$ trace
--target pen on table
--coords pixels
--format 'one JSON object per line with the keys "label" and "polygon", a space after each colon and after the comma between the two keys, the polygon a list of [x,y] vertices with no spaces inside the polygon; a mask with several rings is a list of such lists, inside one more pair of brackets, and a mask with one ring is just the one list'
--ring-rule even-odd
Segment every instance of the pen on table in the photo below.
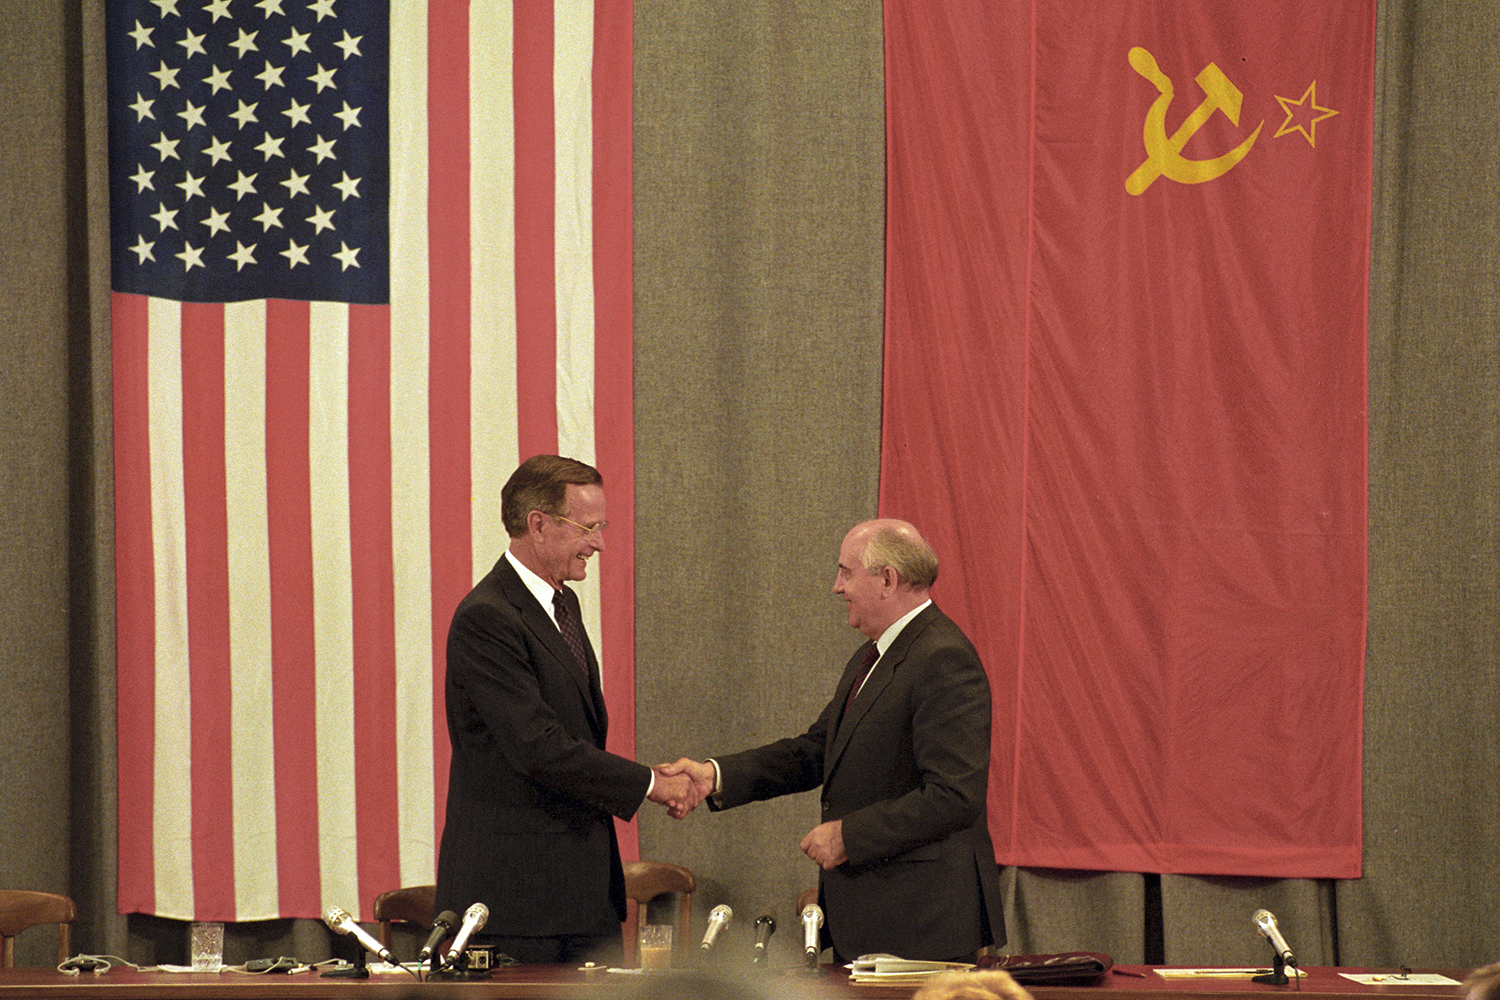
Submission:
{"label": "pen on table", "polygon": [[1141,978],[1145,978],[1147,973],[1127,970],[1117,967],[1115,967],[1111,970],[1116,974]]}

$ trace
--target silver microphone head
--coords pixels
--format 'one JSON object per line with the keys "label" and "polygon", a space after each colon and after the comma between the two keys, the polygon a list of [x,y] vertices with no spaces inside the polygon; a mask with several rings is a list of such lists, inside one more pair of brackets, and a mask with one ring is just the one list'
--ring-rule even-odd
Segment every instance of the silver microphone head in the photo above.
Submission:
{"label": "silver microphone head", "polygon": [[802,911],[800,916],[803,932],[803,950],[809,965],[815,965],[820,949],[819,928],[823,926],[824,916],[821,907],[816,903],[809,903]]}
{"label": "silver microphone head", "polygon": [[719,904],[713,908],[710,914],[701,947],[705,952],[713,947],[719,934],[729,923],[733,915],[732,909],[726,904]]}
{"label": "silver microphone head", "polygon": [[323,918],[326,925],[337,934],[345,935],[349,933],[348,923],[353,919],[342,907],[334,906],[329,908]]}
{"label": "silver microphone head", "polygon": [[1263,908],[1257,910],[1252,917],[1252,922],[1262,936],[1266,938],[1276,952],[1278,959],[1288,965],[1296,966],[1296,959],[1280,931],[1275,917],[1270,911]]}
{"label": "silver microphone head", "polygon": [[468,947],[468,943],[472,934],[483,928],[487,920],[489,912],[485,904],[476,901],[466,911],[464,920],[447,953],[448,962],[456,962]]}

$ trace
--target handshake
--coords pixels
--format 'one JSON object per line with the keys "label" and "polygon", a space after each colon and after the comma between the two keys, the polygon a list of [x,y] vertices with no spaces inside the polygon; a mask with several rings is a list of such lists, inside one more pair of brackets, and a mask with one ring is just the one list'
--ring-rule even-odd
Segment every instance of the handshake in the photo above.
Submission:
{"label": "handshake", "polygon": [[[652,801],[665,806],[669,815],[676,819],[682,819],[696,808],[703,800],[716,791],[717,769],[713,763],[695,761],[689,758],[681,758],[673,763],[653,767],[654,783],[648,797]],[[847,862],[848,858],[842,836],[842,819],[823,822],[808,833],[799,845],[804,854],[826,871]]]}
{"label": "handshake", "polygon": [[712,763],[700,762],[684,757],[671,764],[662,764],[654,767],[654,783],[648,796],[650,800],[666,807],[669,815],[676,819],[682,819],[692,811],[715,790],[716,769]]}

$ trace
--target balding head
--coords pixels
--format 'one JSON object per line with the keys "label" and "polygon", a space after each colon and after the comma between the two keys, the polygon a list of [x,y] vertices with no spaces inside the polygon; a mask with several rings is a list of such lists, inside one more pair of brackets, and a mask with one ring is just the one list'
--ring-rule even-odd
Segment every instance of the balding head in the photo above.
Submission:
{"label": "balding head", "polygon": [[938,565],[936,554],[910,523],[893,519],[882,519],[860,523],[848,532],[840,549],[838,571],[833,589],[848,605],[850,625],[872,640],[877,639],[889,626],[928,599],[928,590],[937,577]]}
{"label": "balding head", "polygon": [[874,572],[887,566],[895,570],[901,585],[924,593],[936,582],[939,567],[937,554],[911,523],[897,519],[879,519],[858,524],[852,532],[861,532],[866,540],[861,559],[865,569]]}

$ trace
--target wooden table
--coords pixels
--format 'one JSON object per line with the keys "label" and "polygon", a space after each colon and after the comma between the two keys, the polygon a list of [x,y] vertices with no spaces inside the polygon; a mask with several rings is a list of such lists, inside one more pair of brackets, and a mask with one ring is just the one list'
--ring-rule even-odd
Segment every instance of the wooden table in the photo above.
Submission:
{"label": "wooden table", "polygon": [[[628,993],[647,998],[654,992],[639,976],[604,972],[584,973],[573,967],[532,965],[498,969],[490,979],[470,982],[418,982],[411,974],[379,974],[360,980],[325,978],[315,972],[265,975],[141,972],[118,966],[102,974],[66,975],[51,969],[0,969],[0,1000],[31,998],[83,998],[87,1000],[401,1000],[552,1000],[557,997],[590,1000]],[[1167,979],[1145,966],[1119,966],[1094,986],[1032,988],[1036,1000],[1252,1000],[1247,994],[1298,996],[1296,985],[1272,986],[1241,979]],[[731,977],[748,979],[769,1000],[792,998],[819,1000],[907,1000],[912,988],[851,984],[843,968],[822,967],[816,976],[797,969],[761,971],[748,966],[734,966],[722,971]],[[1300,994],[1314,1000],[1455,1000],[1455,987],[1403,985],[1394,970],[1316,968],[1307,969]],[[1368,986],[1341,977],[1340,972],[1377,972],[1392,976],[1385,983]],[[668,981],[676,972],[660,973],[663,994],[672,994]],[[1462,981],[1465,971],[1443,970],[1450,977]],[[697,991],[696,1000],[715,1000]]]}

